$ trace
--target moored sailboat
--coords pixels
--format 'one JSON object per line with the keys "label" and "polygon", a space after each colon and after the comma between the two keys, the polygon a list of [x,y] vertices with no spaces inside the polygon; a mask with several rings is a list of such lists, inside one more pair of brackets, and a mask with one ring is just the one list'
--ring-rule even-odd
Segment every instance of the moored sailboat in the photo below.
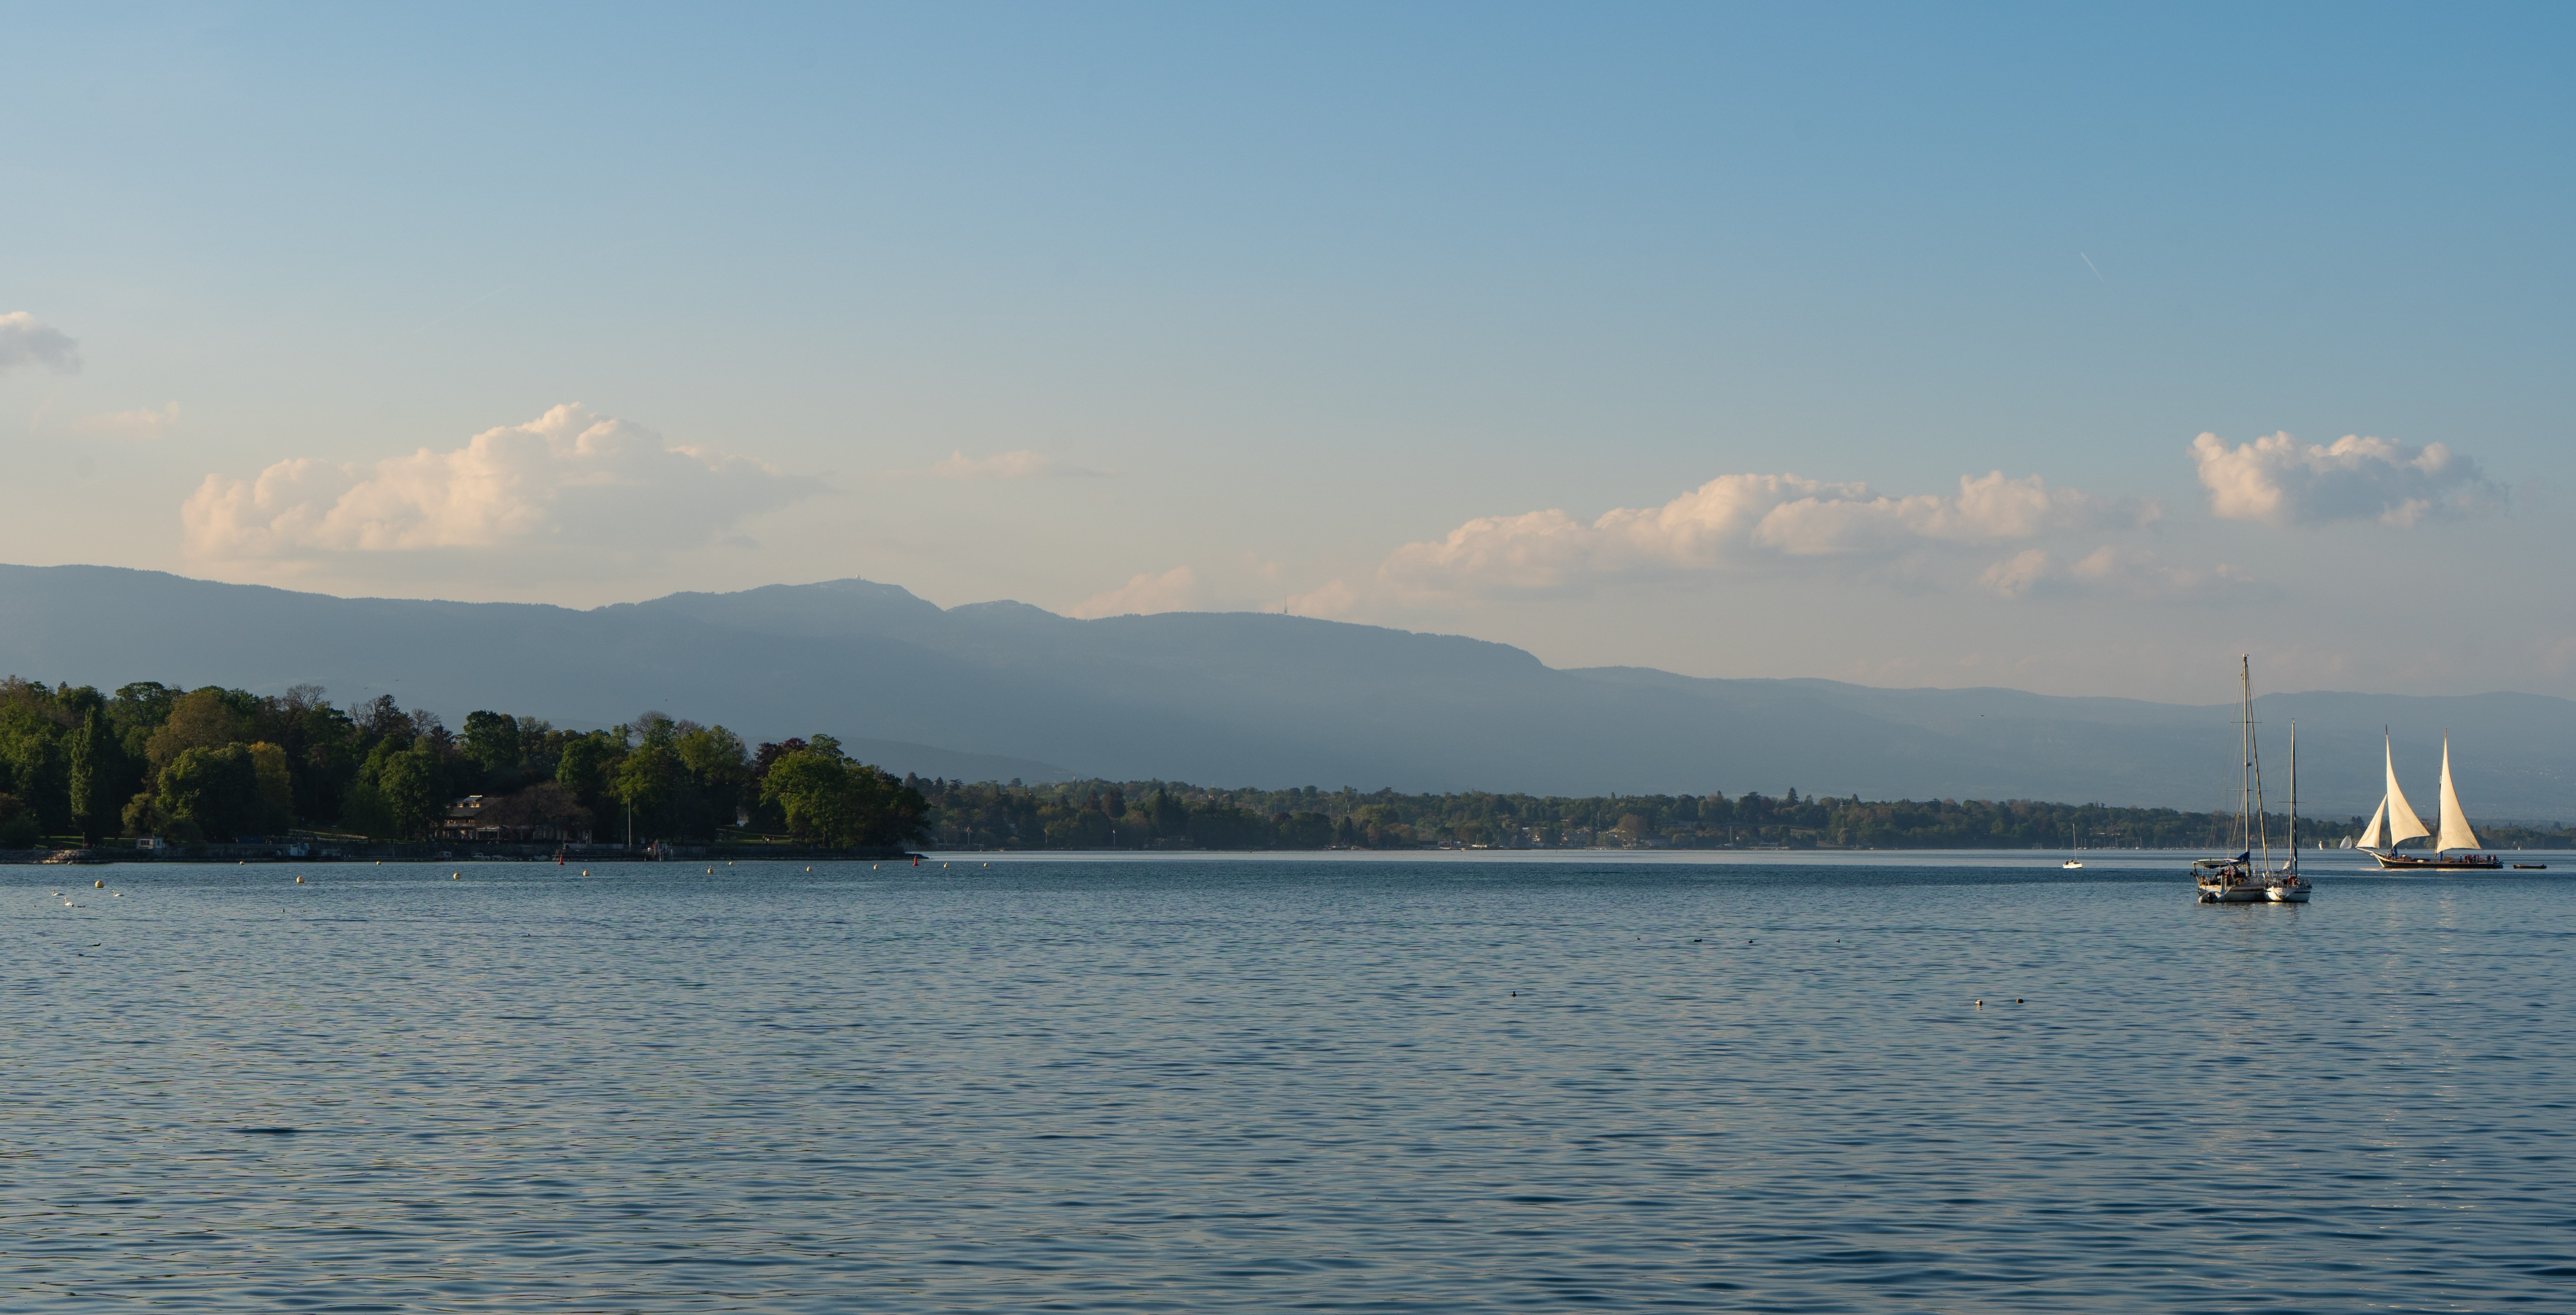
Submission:
{"label": "moored sailboat", "polygon": [[2297,833],[2297,795],[2296,724],[2294,718],[2290,723],[2290,797],[2288,821],[2288,861],[2284,870],[2266,884],[2267,897],[2273,902],[2302,903],[2309,901],[2313,889],[2300,872]]}
{"label": "moored sailboat", "polygon": [[[2240,801],[2238,813],[2240,854],[2231,859],[2201,859],[2192,863],[2199,901],[2205,903],[2306,902],[2312,889],[2299,872],[2293,819],[2286,864],[2276,869],[2270,860],[2250,691],[2250,656],[2240,658],[2242,747]],[[2295,766],[2293,762],[2292,815],[2295,820]]]}

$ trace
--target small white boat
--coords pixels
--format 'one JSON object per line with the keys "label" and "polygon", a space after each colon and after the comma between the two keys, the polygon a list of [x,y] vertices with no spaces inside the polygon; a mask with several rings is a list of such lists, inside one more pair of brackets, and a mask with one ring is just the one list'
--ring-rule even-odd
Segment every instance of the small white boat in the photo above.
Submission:
{"label": "small white boat", "polygon": [[2074,870],[2083,868],[2084,864],[2080,858],[2080,829],[2070,825],[2070,857],[2060,864],[2063,869]]}

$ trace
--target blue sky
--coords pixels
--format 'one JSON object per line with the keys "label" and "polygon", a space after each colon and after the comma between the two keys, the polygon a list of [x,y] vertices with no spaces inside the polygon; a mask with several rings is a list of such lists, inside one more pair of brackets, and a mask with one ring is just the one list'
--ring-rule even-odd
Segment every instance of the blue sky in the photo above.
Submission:
{"label": "blue sky", "polygon": [[0,560],[106,562],[338,592],[592,602],[860,574],[951,604],[1008,596],[1063,610],[1279,608],[1520,642],[1553,663],[2224,699],[2227,654],[2251,649],[2284,687],[2576,693],[2576,609],[2558,579],[2569,457],[2571,19],[2559,8],[1158,6],[872,8],[12,8],[0,188],[1,387],[10,467],[40,496],[0,524]]}

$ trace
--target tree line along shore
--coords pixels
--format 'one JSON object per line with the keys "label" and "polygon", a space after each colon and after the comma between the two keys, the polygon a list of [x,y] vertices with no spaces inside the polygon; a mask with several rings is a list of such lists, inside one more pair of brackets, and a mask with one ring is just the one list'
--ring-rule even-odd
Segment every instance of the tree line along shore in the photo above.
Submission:
{"label": "tree line along shore", "polygon": [[[2234,814],[2016,800],[1880,800],[1781,793],[1570,797],[1504,793],[1214,789],[1176,781],[968,782],[897,776],[851,759],[829,734],[751,745],[731,731],[652,711],[607,730],[565,730],[533,717],[476,710],[457,729],[385,696],[339,708],[312,686],[270,696],[212,686],[187,691],[143,681],[110,692],[10,678],[0,682],[0,849],[141,843],[188,846],[250,838],[501,845],[680,844],[875,852],[908,845],[997,850],[1054,849],[1807,848],[2225,848],[2234,844]],[[2576,830],[2490,826],[2487,839],[2500,849],[2566,846]],[[2358,816],[2343,826],[2302,819],[2302,840],[2338,839],[2359,829]],[[2275,841],[2287,835],[2286,815],[2265,819]]]}
{"label": "tree line along shore", "polygon": [[389,696],[337,708],[314,686],[269,696],[212,686],[183,691],[153,682],[127,684],[110,693],[12,678],[0,682],[0,849],[123,841],[185,846],[255,837],[502,845],[736,841],[828,850],[882,850],[919,840],[928,826],[923,795],[881,769],[852,761],[828,734],[750,746],[729,730],[649,712],[626,725],[593,731],[562,730],[538,719],[477,710],[453,731],[431,712],[403,709]]}

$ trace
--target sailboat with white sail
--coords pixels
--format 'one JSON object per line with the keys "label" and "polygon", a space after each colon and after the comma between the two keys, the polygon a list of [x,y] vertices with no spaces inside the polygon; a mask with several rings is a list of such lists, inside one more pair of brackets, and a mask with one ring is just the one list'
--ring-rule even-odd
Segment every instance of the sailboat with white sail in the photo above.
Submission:
{"label": "sailboat with white sail", "polygon": [[2240,658],[2242,752],[2238,822],[2240,854],[2231,859],[2196,859],[2192,870],[2201,903],[2307,902],[2313,890],[2299,870],[2296,831],[2295,723],[2292,727],[2291,819],[2286,862],[2275,868],[2270,857],[2250,688],[2250,656]]}
{"label": "sailboat with white sail", "polygon": [[[2384,727],[2384,752],[2387,768],[2385,797],[2355,846],[2372,852],[2381,868],[2412,870],[2488,870],[2502,868],[2500,855],[2478,853],[2481,844],[2468,823],[2453,782],[2445,732],[2440,780],[2438,836],[2428,830],[2407,804],[2394,776],[2393,756]],[[2432,836],[2436,847],[2429,857],[2396,853],[2399,842]]]}

